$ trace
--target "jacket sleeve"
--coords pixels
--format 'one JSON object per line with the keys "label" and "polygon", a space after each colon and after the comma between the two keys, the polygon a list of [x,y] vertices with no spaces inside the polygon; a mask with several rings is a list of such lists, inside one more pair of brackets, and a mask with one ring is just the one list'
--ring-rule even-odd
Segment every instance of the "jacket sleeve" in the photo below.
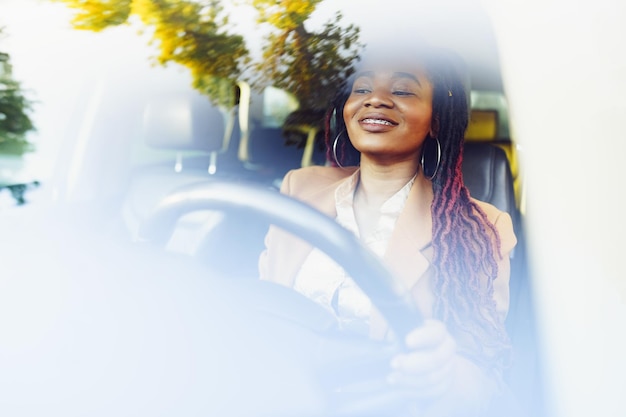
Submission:
{"label": "jacket sleeve", "polygon": [[[265,248],[260,256],[258,265],[259,269],[259,276],[261,280],[266,280],[273,281],[276,275],[275,264],[277,261],[277,252],[275,247],[276,235],[279,231],[275,226],[270,226],[268,232],[265,237]],[[290,186],[291,176],[293,171],[289,171],[284,177],[281,185],[280,192],[283,194],[290,195]]]}

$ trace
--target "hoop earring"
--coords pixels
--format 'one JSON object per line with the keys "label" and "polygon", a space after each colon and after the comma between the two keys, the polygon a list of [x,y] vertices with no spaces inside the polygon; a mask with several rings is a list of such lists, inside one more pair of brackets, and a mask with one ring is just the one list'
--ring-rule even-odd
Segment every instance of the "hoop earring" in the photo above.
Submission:
{"label": "hoop earring", "polygon": [[423,145],[421,160],[422,171],[427,179],[432,181],[438,171],[441,159],[441,146],[438,138],[434,138],[429,135]]}
{"label": "hoop earring", "polygon": [[337,157],[337,148],[338,142],[342,134],[347,132],[343,129],[336,137],[333,143],[332,150],[332,154],[335,162],[338,167],[343,168],[345,167],[339,162],[339,161]]}

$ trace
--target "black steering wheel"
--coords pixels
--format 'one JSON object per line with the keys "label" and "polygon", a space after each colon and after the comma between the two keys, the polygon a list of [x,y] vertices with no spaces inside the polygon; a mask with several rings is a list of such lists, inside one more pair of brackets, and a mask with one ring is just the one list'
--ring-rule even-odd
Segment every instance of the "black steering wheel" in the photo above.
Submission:
{"label": "black steering wheel", "polygon": [[[218,181],[192,184],[175,191],[159,202],[151,217],[141,226],[140,237],[157,245],[165,245],[174,231],[177,222],[183,215],[200,210],[212,210],[224,212],[228,215],[245,215],[266,223],[275,225],[303,239],[326,253],[343,268],[369,297],[374,305],[384,317],[399,341],[423,320],[406,291],[403,296],[398,293],[398,283],[390,272],[370,250],[363,246],[357,238],[326,215],[303,203],[266,187],[238,182]],[[386,369],[390,355],[402,348],[398,342],[391,348],[388,343],[368,344],[361,339],[357,340],[329,338],[322,344],[317,346],[318,365],[327,380],[331,379],[335,388],[342,385],[342,375],[350,374],[354,378],[368,368]],[[399,404],[404,398],[380,382],[372,388],[340,389],[344,393],[334,402],[341,404],[332,411],[336,415],[364,415],[363,410],[367,410],[367,415],[373,415],[382,410],[389,411],[389,403]],[[303,305],[311,311],[314,303],[292,290],[272,283],[271,294],[263,294],[259,287],[255,289],[254,297],[274,296],[273,304],[277,303],[275,296],[279,293],[278,303],[285,304],[283,316],[294,321],[293,308],[301,309]],[[338,372],[326,372],[338,368]]]}
{"label": "black steering wheel", "polygon": [[260,220],[277,226],[299,237],[323,251],[342,267],[368,296],[387,321],[397,336],[402,339],[422,321],[421,317],[408,295],[398,295],[398,283],[391,273],[372,252],[362,245],[358,239],[327,216],[306,204],[270,189],[253,184],[226,181],[194,183],[170,194],[159,203],[151,216],[142,226],[140,234],[142,238],[158,244],[165,244],[172,234],[179,218],[188,213],[200,210],[217,210],[234,214],[239,213],[252,214]]}

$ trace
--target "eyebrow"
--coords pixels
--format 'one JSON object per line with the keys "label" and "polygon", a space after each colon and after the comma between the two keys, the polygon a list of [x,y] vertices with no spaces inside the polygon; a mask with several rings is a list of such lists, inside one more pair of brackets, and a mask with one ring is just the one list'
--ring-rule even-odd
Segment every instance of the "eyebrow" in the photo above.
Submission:
{"label": "eyebrow", "polygon": [[[419,85],[421,86],[421,84],[418,78],[413,74],[405,72],[393,72],[392,77],[393,78],[406,78],[410,79],[414,81]],[[363,71],[356,74],[356,78],[363,77],[374,78],[376,72],[372,71]]]}

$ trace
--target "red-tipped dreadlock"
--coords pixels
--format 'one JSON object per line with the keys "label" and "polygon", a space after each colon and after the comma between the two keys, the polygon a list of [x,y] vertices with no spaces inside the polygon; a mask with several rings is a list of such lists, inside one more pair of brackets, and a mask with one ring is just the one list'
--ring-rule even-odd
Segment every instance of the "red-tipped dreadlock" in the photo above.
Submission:
{"label": "red-tipped dreadlock", "polygon": [[[435,269],[434,288],[435,295],[434,316],[445,322],[452,334],[465,342],[461,345],[468,348],[461,353],[473,359],[486,368],[500,372],[508,360],[509,343],[504,324],[498,316],[493,298],[493,282],[498,273],[497,260],[500,256],[500,240],[496,229],[477,204],[472,201],[464,183],[461,168],[462,162],[464,135],[468,122],[467,96],[459,69],[460,59],[449,52],[431,50],[429,54],[424,54],[422,64],[433,87],[433,119],[437,119],[439,128],[437,137],[441,145],[441,159],[439,169],[432,181],[434,197],[431,209],[433,228],[432,244],[433,250],[432,264]],[[348,140],[342,115],[344,105],[350,93],[351,82],[348,82],[334,103],[333,109],[328,113],[326,139],[329,159],[334,165],[333,142],[338,134],[344,136],[339,140],[336,155],[341,166],[358,165],[359,153]]]}

